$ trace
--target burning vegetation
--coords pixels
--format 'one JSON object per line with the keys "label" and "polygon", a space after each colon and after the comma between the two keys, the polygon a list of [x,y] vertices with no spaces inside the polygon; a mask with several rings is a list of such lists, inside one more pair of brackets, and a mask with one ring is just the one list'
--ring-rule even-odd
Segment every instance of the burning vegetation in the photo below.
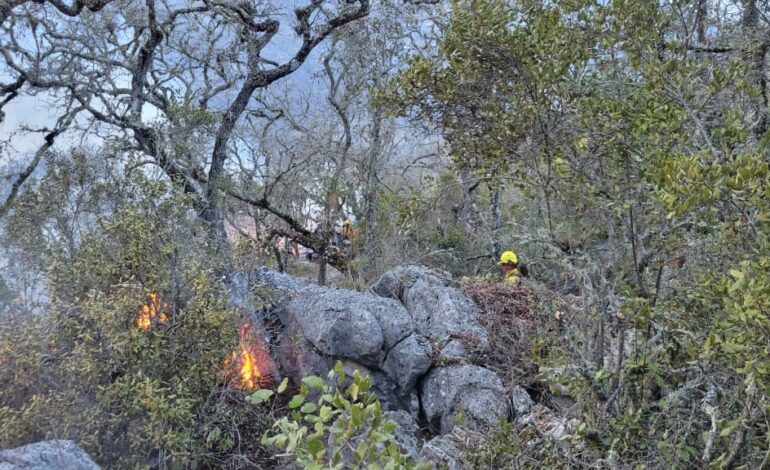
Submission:
{"label": "burning vegetation", "polygon": [[267,376],[266,372],[271,360],[264,344],[258,334],[253,334],[251,324],[245,321],[239,331],[239,350],[232,352],[230,356],[225,362],[227,373],[227,382],[236,387],[249,390],[254,389],[263,384]]}
{"label": "burning vegetation", "polygon": [[166,310],[168,308],[168,304],[162,303],[160,296],[156,291],[149,293],[148,302],[140,307],[138,312],[137,327],[143,331],[148,331],[152,326],[153,322],[158,321],[161,323],[167,323],[169,316]]}
{"label": "burning vegetation", "polygon": [[[270,370],[271,364],[271,359],[263,342],[259,335],[252,332],[252,325],[248,322],[244,322],[239,331],[239,347],[237,351],[233,351],[223,363],[226,371],[227,383],[238,388],[249,390],[255,389],[264,384],[265,377],[270,374],[265,372]],[[155,323],[165,323],[169,320],[168,304],[162,302],[160,295],[156,290],[149,294],[147,303],[141,306],[138,311],[137,326],[141,331],[149,331]]]}

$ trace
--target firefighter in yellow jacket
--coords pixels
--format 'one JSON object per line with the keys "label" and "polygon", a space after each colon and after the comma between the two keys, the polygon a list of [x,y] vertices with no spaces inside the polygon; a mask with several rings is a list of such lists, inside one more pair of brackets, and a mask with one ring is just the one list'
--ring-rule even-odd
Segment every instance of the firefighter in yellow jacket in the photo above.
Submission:
{"label": "firefighter in yellow jacket", "polygon": [[342,231],[342,235],[343,241],[348,241],[346,242],[352,243],[355,237],[355,233],[350,220],[345,220],[343,224]]}
{"label": "firefighter in yellow jacket", "polygon": [[517,255],[512,251],[506,251],[501,254],[499,263],[498,263],[503,271],[504,277],[504,281],[506,285],[518,285],[520,278],[520,273],[518,267],[518,262]]}

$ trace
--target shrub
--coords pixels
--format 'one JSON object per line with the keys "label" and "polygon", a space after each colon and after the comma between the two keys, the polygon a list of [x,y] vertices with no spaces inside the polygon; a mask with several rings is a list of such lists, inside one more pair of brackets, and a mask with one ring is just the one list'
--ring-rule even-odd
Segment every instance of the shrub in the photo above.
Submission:
{"label": "shrub", "polygon": [[[101,463],[110,467],[151,467],[156,468],[206,466],[253,467],[254,457],[261,452],[258,438],[273,419],[245,403],[242,391],[226,386],[225,358],[237,348],[238,315],[228,307],[221,284],[214,280],[218,267],[205,254],[204,238],[188,237],[195,229],[178,231],[185,223],[185,205],[171,197],[165,202],[119,206],[113,216],[100,219],[73,252],[53,252],[49,274],[50,307],[47,314],[0,325],[0,383],[0,447],[11,447],[46,438],[74,438]],[[143,324],[139,321],[142,305],[152,305],[154,311]]]}
{"label": "shrub", "polygon": [[[292,455],[300,467],[310,469],[332,468],[405,469],[431,468],[424,464],[415,464],[411,458],[401,452],[394,436],[397,427],[396,423],[387,419],[378,400],[371,391],[372,382],[370,377],[362,377],[356,370],[349,385],[342,364],[338,361],[334,370],[329,373],[329,382],[337,381],[334,387],[320,377],[312,376],[303,379],[299,392],[289,401],[290,414],[278,420],[262,439],[262,443],[284,450],[286,454]],[[251,402],[259,405],[273,397],[273,391],[261,389],[251,396]],[[284,393],[287,388],[287,380],[278,387],[278,393]]]}

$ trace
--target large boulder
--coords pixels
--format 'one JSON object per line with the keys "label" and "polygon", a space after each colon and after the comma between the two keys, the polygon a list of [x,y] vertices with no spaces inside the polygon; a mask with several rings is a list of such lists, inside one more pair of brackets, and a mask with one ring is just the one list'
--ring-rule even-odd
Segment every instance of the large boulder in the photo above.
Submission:
{"label": "large boulder", "polygon": [[[308,287],[295,293],[287,303],[279,309],[279,317],[284,325],[296,324],[300,333],[321,353],[328,356],[351,359],[371,367],[380,367],[387,357],[388,353],[414,332],[413,323],[407,311],[398,302],[359,292],[320,287]],[[428,352],[412,348],[411,353],[427,356]]]}
{"label": "large boulder", "polygon": [[404,390],[386,374],[380,370],[372,368],[368,368],[360,364],[350,360],[342,361],[345,374],[348,378],[352,379],[355,372],[364,377],[370,377],[373,383],[372,390],[377,397],[383,409],[387,411],[405,411],[416,417],[420,411],[419,404],[419,398],[415,389]]}
{"label": "large boulder", "polygon": [[0,450],[0,470],[99,470],[100,468],[90,457],[87,453],[71,440],[52,440],[39,442],[12,449]]}
{"label": "large boulder", "polygon": [[410,390],[414,388],[419,377],[425,373],[431,366],[431,360],[432,346],[426,338],[415,334],[411,334],[399,342],[389,350],[383,363],[383,370],[404,390]]}
{"label": "large boulder", "polygon": [[368,299],[351,292],[332,289],[314,288],[294,297],[283,310],[287,323],[296,322],[303,337],[310,341],[317,350],[324,355],[352,359],[368,366],[377,366],[382,360],[388,346],[385,341],[383,329],[371,309],[381,307]]}
{"label": "large boulder", "polygon": [[451,275],[419,266],[403,266],[395,269],[385,274],[369,288],[372,292],[382,297],[400,300],[413,319],[416,332],[431,339],[442,340],[452,337],[462,338],[483,347],[487,344],[488,338],[487,330],[477,321],[479,313],[476,305],[458,289],[451,285]]}
{"label": "large boulder", "polygon": [[276,359],[285,375],[297,380],[309,375],[324,376],[337,360],[352,364],[365,370],[375,381],[374,389],[386,409],[418,411],[415,384],[430,368],[432,349],[427,339],[415,333],[414,322],[402,304],[394,300],[366,293],[295,283],[279,273],[262,270],[258,273],[263,285],[283,293],[280,302],[275,310],[281,325],[275,349]]}
{"label": "large boulder", "polygon": [[464,426],[482,429],[488,429],[497,425],[500,419],[507,417],[508,410],[504,387],[500,378],[493,371],[474,365],[462,365],[432,369],[424,379],[422,385],[421,402],[423,411],[431,427],[442,434],[446,434],[459,422],[463,422]]}
{"label": "large boulder", "polygon": [[[309,281],[302,279],[265,267],[262,267],[251,272],[245,273],[239,273],[234,276],[230,284],[241,284],[245,281],[249,287],[254,288],[261,294],[266,295],[268,300],[273,303],[278,304],[286,300],[288,297],[302,289],[313,285]],[[241,281],[237,283],[233,281]]]}

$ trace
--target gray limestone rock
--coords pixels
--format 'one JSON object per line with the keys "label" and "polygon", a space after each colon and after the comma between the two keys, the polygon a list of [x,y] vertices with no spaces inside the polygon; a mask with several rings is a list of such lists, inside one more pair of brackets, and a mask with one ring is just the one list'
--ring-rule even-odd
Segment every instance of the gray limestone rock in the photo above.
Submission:
{"label": "gray limestone rock", "polygon": [[494,372],[478,366],[470,365],[433,368],[424,379],[422,385],[421,402],[424,413],[431,427],[443,434],[448,433],[460,418],[457,414],[461,412],[465,419],[465,426],[482,428],[488,428],[497,424],[499,419],[507,416],[507,404],[505,398],[505,391],[501,380]]}
{"label": "gray limestone rock", "polygon": [[440,465],[440,468],[445,468],[448,470],[462,470],[466,469],[462,451],[458,448],[449,435],[442,435],[434,438],[427,442],[423,447],[421,451],[421,458]]}
{"label": "gray limestone rock", "polygon": [[382,370],[388,374],[403,390],[411,390],[416,384],[418,379],[427,372],[431,365],[431,361],[430,357],[432,350],[430,343],[424,337],[413,334],[405,338],[390,349],[383,364]]}
{"label": "gray limestone rock", "polygon": [[518,385],[514,387],[512,394],[512,405],[515,417],[525,416],[535,406],[535,402],[531,398],[527,391],[522,387]]}
{"label": "gray limestone rock", "polygon": [[380,296],[400,300],[413,319],[416,332],[428,338],[441,340],[453,336],[468,338],[483,347],[487,343],[488,337],[487,331],[478,323],[478,310],[474,303],[458,289],[451,285],[451,275],[419,266],[403,266],[395,269],[385,274],[371,286],[370,291]]}
{"label": "gray limestone rock", "polygon": [[49,440],[35,443],[12,449],[0,450],[0,470],[59,470],[63,469],[74,470],[99,470],[100,468],[90,457],[87,453],[71,440]]}

